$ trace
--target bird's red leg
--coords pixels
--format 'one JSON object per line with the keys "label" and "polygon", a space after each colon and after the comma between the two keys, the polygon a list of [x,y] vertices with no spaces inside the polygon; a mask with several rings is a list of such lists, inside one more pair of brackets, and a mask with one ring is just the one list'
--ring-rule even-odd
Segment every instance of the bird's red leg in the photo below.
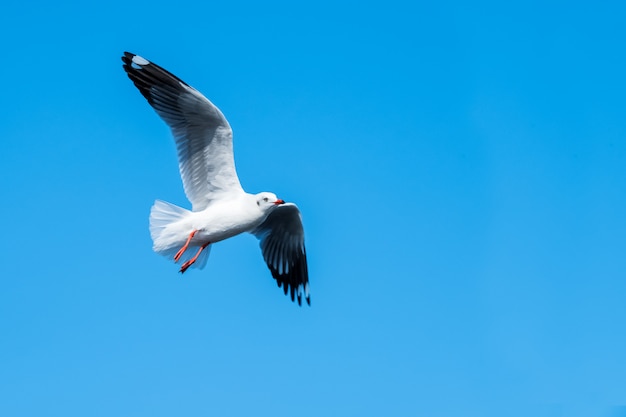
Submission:
{"label": "bird's red leg", "polygon": [[208,242],[203,245],[200,248],[194,257],[184,263],[181,267],[180,272],[183,273],[196,261],[200,254],[209,244],[209,242]]}
{"label": "bird's red leg", "polygon": [[182,248],[176,253],[174,257],[174,260],[176,263],[187,249],[191,240],[197,232],[197,230],[193,230],[190,234],[186,242]]}

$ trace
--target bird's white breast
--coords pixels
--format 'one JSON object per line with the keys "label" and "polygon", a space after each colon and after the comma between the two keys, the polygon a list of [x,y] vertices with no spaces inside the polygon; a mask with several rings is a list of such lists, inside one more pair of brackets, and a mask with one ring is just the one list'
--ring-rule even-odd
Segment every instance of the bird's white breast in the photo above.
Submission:
{"label": "bird's white breast", "polygon": [[196,238],[203,241],[214,243],[251,230],[260,224],[268,214],[259,209],[254,199],[249,194],[244,194],[238,198],[227,200],[220,200],[210,205],[204,210],[192,213],[190,219],[193,229],[198,231]]}

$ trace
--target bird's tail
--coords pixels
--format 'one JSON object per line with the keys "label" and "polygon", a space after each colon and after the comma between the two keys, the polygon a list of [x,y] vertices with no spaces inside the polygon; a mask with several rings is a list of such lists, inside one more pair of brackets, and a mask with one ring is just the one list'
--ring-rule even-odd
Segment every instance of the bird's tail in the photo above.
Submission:
{"label": "bird's tail", "polygon": [[[185,243],[187,236],[187,232],[181,234],[179,222],[192,213],[191,211],[161,200],[156,200],[151,209],[149,226],[151,237],[153,241],[153,250],[157,253],[171,259]],[[207,246],[201,253],[192,267],[201,269],[205,266],[210,250],[210,246]],[[190,259],[196,253],[196,248],[189,248],[182,256],[179,260],[182,263]]]}
{"label": "bird's tail", "polygon": [[150,223],[149,227],[151,236],[155,247],[155,250],[160,247],[167,246],[168,241],[163,243],[164,233],[168,226],[182,219],[188,215],[190,211],[170,203],[157,199],[151,209],[150,216]]}

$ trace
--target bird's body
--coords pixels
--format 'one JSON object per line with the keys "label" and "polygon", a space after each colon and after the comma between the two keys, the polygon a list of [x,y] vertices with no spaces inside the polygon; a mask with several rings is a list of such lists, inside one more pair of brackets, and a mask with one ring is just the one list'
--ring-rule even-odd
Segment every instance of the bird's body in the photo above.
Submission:
{"label": "bird's body", "polygon": [[194,212],[185,210],[180,217],[162,227],[153,226],[154,220],[163,216],[163,202],[156,202],[151,212],[151,235],[154,243],[153,248],[158,253],[166,253],[174,248],[178,249],[184,245],[190,233],[195,230],[197,232],[189,243],[189,247],[199,247],[207,243],[216,243],[245,232],[251,231],[262,223],[268,213],[263,211],[256,204],[255,196],[247,193],[238,193],[230,198],[217,201],[201,211]]}
{"label": "bird's body", "polygon": [[125,52],[122,59],[126,73],[157,113],[171,128],[178,152],[179,166],[185,192],[192,204],[192,211],[160,200],[155,201],[150,214],[150,230],[154,251],[182,263],[180,273],[191,267],[202,268],[206,263],[210,249],[210,245],[248,231],[259,238],[264,259],[279,286],[300,304],[302,295],[310,305],[307,260],[300,212],[294,204],[285,202],[272,193],[248,194],[240,185],[234,164],[231,128],[220,110],[200,93],[166,70],[137,55]]}

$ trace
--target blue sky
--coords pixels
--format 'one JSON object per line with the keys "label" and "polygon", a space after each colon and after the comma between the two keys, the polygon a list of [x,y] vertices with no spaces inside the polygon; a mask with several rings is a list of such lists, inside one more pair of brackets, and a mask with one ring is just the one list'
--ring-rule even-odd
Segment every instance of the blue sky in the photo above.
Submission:
{"label": "blue sky", "polygon": [[[3,241],[0,252],[0,415],[13,416],[465,416],[626,416],[626,101],[625,8],[621,2],[440,2],[436,4],[344,2],[284,3],[213,2],[137,3],[114,0],[96,6],[81,2],[11,2],[3,7],[0,24],[3,42],[0,177]],[[121,71],[122,51],[138,53],[168,69],[204,93],[224,112],[234,129],[236,163],[243,186],[251,192],[270,191],[298,204],[304,215],[312,290],[312,307],[300,308],[281,294],[264,265],[255,238],[244,235],[214,246],[206,269],[179,275],[175,265],[153,253],[147,226],[150,206],[157,197],[186,207],[170,133]]]}

